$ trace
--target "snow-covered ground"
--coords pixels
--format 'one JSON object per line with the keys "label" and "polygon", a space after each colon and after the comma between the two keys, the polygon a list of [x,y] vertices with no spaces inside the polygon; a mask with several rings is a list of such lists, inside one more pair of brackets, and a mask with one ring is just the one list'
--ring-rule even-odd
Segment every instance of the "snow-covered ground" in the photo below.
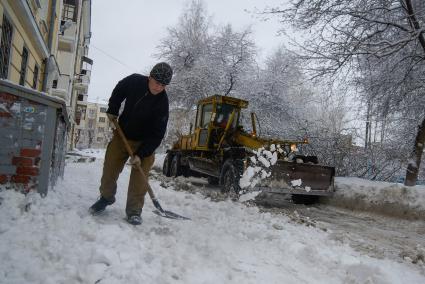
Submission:
{"label": "snow-covered ground", "polygon": [[[96,161],[89,163],[68,163],[64,179],[43,199],[36,194],[22,195],[13,191],[0,190],[0,283],[425,283],[425,270],[422,260],[415,264],[407,259],[375,258],[355,249],[348,243],[340,240],[330,231],[293,222],[289,216],[262,211],[258,208],[227,200],[215,202],[201,194],[173,190],[177,184],[167,186],[160,176],[152,176],[151,184],[163,207],[168,210],[191,217],[192,221],[179,221],[162,218],[152,213],[153,205],[147,200],[144,210],[142,227],[126,224],[124,211],[129,168],[125,168],[120,178],[116,204],[108,207],[104,215],[95,217],[89,215],[87,209],[98,198],[98,187],[102,169],[102,151],[91,150],[90,155],[97,156]],[[346,179],[337,182],[353,192],[360,190],[361,181]],[[422,206],[407,195],[398,195],[407,198],[406,204]],[[362,195],[379,197],[371,189]],[[413,188],[417,198],[423,198],[422,193]],[[161,156],[155,166],[160,167]],[[374,200],[364,196],[363,200]]]}

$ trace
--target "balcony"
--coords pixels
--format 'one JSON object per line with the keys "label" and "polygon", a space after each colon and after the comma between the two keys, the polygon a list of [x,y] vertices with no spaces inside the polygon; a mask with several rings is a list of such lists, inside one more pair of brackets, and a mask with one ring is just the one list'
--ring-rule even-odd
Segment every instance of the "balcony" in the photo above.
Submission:
{"label": "balcony", "polygon": [[59,41],[58,48],[59,50],[68,52],[72,53],[74,49],[75,42],[75,38],[71,37],[59,36]]}
{"label": "balcony", "polygon": [[90,76],[85,74],[80,74],[78,75],[77,75],[74,81],[74,86],[75,90],[79,91],[80,93],[87,94],[90,81]]}
{"label": "balcony", "polygon": [[[82,60],[83,64],[86,63],[89,65],[87,66],[92,66],[93,64],[93,60],[90,58],[86,56],[82,56]],[[86,48],[88,53],[88,49],[86,46],[85,48],[85,50]]]}
{"label": "balcony", "polygon": [[61,23],[59,37],[58,49],[64,51],[70,52],[74,52],[74,49],[76,41],[76,30],[77,26],[75,22],[72,22],[68,20],[66,21],[61,21]]}
{"label": "balcony", "polygon": [[82,75],[87,76],[90,81],[91,74],[91,70],[83,69],[80,71],[80,75]]}
{"label": "balcony", "polygon": [[61,98],[66,102],[68,101],[68,91],[65,89],[60,89],[52,88],[51,91],[52,96],[55,96]]}

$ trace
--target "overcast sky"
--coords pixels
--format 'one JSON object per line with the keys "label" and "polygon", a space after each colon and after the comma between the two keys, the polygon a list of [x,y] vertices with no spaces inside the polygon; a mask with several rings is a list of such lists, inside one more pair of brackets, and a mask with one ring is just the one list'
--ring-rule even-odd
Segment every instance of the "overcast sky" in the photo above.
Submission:
{"label": "overcast sky", "polygon": [[[158,59],[154,55],[158,52],[156,48],[161,40],[166,34],[166,28],[176,25],[183,10],[191,2],[187,0],[126,0],[122,1],[110,0],[92,0],[92,36],[89,55],[94,61],[92,73],[88,100],[94,102],[108,99],[114,86],[121,78],[136,72],[146,74]],[[253,38],[259,50],[260,61],[285,40],[281,37],[277,37],[276,34],[279,28],[279,24],[275,18],[265,22],[260,20],[244,11],[267,6],[276,6],[286,0],[204,0],[208,14],[212,16],[212,22],[217,25],[231,24],[237,31],[251,25],[253,32]]]}

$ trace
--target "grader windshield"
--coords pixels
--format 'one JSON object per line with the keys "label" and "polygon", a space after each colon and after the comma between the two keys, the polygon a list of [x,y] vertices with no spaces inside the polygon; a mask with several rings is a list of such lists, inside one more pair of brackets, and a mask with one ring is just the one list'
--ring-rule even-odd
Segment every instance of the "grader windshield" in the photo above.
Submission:
{"label": "grader windshield", "polygon": [[[235,106],[227,104],[217,104],[216,106],[216,110],[215,125],[221,128],[225,128],[230,118],[232,111],[234,110]],[[235,128],[238,120],[236,115],[233,120],[231,127],[231,128]]]}

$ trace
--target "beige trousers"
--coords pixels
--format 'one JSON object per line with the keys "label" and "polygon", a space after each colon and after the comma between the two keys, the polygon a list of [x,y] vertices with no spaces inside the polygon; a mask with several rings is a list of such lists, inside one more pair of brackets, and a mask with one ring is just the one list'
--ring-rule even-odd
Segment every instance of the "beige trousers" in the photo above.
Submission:
{"label": "beige trousers", "polygon": [[[123,142],[115,130],[112,140],[109,143],[106,151],[103,169],[103,174],[101,179],[100,192],[101,196],[108,200],[115,200],[115,196],[117,189],[117,182],[119,175],[122,171],[126,162],[129,157]],[[140,215],[144,204],[144,197],[149,188],[148,179],[149,172],[154,162],[154,153],[151,156],[141,159],[141,165],[144,175],[141,174],[137,168],[132,167],[130,177],[127,196],[126,211],[127,215]],[[135,152],[142,142],[138,141],[134,141],[128,140],[130,146],[133,152]]]}

